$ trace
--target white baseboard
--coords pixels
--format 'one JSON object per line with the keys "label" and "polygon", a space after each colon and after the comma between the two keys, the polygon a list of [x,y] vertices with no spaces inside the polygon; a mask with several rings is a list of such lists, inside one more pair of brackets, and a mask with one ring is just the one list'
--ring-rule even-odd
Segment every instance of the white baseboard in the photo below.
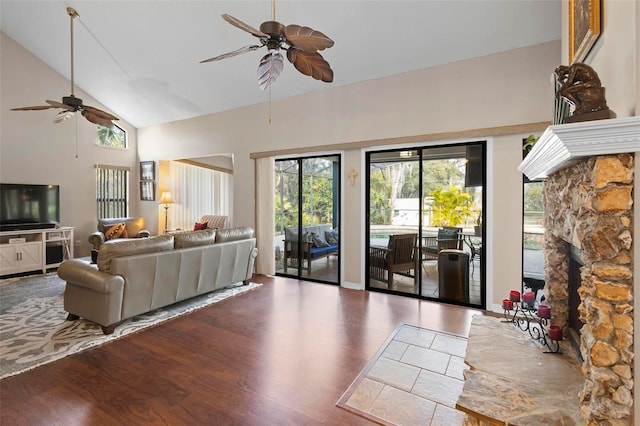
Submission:
{"label": "white baseboard", "polygon": [[364,284],[360,283],[356,283],[343,281],[341,285],[341,287],[342,287],[355,290],[364,290],[365,288]]}

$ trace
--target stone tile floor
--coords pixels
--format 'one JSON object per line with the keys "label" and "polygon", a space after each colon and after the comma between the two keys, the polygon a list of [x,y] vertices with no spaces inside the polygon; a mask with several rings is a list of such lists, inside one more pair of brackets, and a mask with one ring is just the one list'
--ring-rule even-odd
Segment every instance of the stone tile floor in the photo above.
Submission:
{"label": "stone tile floor", "polygon": [[438,425],[449,426],[462,424],[464,414],[454,408],[464,384],[463,371],[467,368],[464,359],[467,342],[466,338],[430,330],[406,324],[402,324],[390,338],[354,382],[338,404],[348,410],[356,412],[381,423],[395,425]]}

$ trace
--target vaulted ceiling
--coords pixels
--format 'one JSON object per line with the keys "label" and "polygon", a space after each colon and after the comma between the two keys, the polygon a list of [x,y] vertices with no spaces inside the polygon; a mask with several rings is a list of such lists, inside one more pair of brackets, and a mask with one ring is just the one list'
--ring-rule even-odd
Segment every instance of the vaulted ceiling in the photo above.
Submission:
{"label": "vaulted ceiling", "polygon": [[[262,91],[257,85],[257,66],[266,48],[216,62],[200,64],[201,60],[256,43],[258,39],[224,21],[220,15],[227,13],[256,28],[263,22],[272,19],[272,1],[198,1],[108,0],[45,1],[3,0],[0,4],[0,30],[64,76],[70,79],[70,43],[68,6],[75,8],[81,17],[74,22],[75,37],[75,84],[136,128],[204,115],[254,104],[336,87],[559,39],[561,35],[561,0],[430,0],[422,1],[318,0],[277,0],[274,18],[285,24],[301,24],[321,31],[334,40],[336,45],[321,52],[334,71],[334,83],[324,83],[299,73],[285,58],[285,69],[270,90]],[[69,86],[54,88],[43,96],[53,100],[69,95]],[[25,99],[25,104],[41,104],[44,99]]]}

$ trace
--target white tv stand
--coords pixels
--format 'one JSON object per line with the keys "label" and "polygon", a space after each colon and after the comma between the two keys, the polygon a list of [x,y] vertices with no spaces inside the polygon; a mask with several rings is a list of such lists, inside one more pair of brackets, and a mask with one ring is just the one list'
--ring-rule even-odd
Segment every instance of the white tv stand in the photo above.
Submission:
{"label": "white tv stand", "polygon": [[59,227],[54,228],[8,231],[0,232],[0,275],[5,275],[35,271],[46,273],[47,269],[58,267],[62,261],[74,258],[74,227]]}

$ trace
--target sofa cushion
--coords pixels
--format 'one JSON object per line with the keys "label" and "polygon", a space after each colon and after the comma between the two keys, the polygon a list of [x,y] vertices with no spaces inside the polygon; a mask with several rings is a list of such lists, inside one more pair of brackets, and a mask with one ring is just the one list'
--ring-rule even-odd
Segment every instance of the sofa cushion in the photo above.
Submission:
{"label": "sofa cushion", "polygon": [[164,251],[173,250],[174,246],[174,237],[171,235],[162,235],[140,239],[119,239],[107,241],[101,245],[98,255],[97,264],[99,270],[106,272],[110,272],[111,262],[115,258],[140,254]]}
{"label": "sofa cushion", "polygon": [[174,246],[176,249],[199,246],[214,244],[215,240],[216,231],[212,229],[203,229],[205,230],[189,231],[178,233],[173,233],[174,241]]}
{"label": "sofa cushion", "polygon": [[446,229],[442,228],[438,230],[437,239],[440,240],[454,240],[458,238],[459,231],[455,229]]}
{"label": "sofa cushion", "polygon": [[328,245],[324,247],[312,247],[311,250],[311,258],[322,257],[334,252],[337,252],[339,246],[335,245]]}
{"label": "sofa cushion", "polygon": [[248,227],[240,227],[236,228],[217,229],[215,236],[215,243],[220,243],[253,238],[254,232],[252,228]]}
{"label": "sofa cushion", "polygon": [[207,229],[207,224],[205,221],[204,223],[196,222],[193,229],[195,231]]}
{"label": "sofa cushion", "polygon": [[104,233],[105,237],[105,240],[110,240],[120,238],[128,238],[125,222],[120,222],[106,229]]}

